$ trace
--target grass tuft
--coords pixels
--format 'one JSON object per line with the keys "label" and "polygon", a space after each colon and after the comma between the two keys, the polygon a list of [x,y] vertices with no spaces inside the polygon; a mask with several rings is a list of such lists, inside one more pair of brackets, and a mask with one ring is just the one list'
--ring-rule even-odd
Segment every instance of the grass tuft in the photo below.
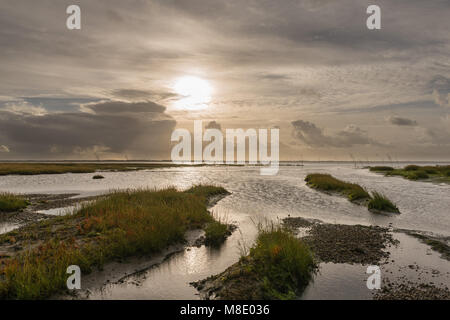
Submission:
{"label": "grass tuft", "polygon": [[385,166],[373,166],[375,167],[370,167],[369,170],[371,171],[380,172],[389,171],[393,171],[394,169],[393,167]]}
{"label": "grass tuft", "polygon": [[345,182],[337,179],[328,174],[320,174],[316,173],[307,175],[305,180],[310,187],[324,191],[338,192],[347,196],[350,201],[369,199],[370,197],[369,193],[363,188],[357,184]]}
{"label": "grass tuft", "polygon": [[255,245],[251,248],[249,257],[253,261],[252,265],[253,271],[257,273],[263,284],[263,293],[266,299],[293,299],[299,295],[309,283],[316,269],[316,264],[309,248],[305,243],[298,239],[289,231],[279,226],[270,225],[264,228],[260,227],[258,236]]}
{"label": "grass tuft", "polygon": [[429,176],[426,172],[419,170],[416,170],[412,171],[408,171],[408,173],[406,176],[407,178],[411,180],[415,180],[428,179],[429,177]]}
{"label": "grass tuft", "polygon": [[207,245],[214,246],[218,246],[223,243],[226,239],[226,238],[229,233],[228,225],[223,223],[219,221],[214,221],[210,223],[205,227],[205,244]]}
{"label": "grass tuft", "polygon": [[10,193],[0,193],[0,212],[10,212],[17,211],[21,210],[25,208],[29,205],[29,201],[28,201],[21,196]]}
{"label": "grass tuft", "polygon": [[230,194],[227,190],[222,187],[218,186],[206,185],[195,185],[184,192],[194,194],[201,196],[210,197],[219,195]]}
{"label": "grass tuft", "polygon": [[383,194],[376,192],[372,192],[373,198],[369,201],[368,205],[368,209],[376,210],[381,211],[397,213],[401,213],[400,212],[396,205],[392,202],[385,196]]}

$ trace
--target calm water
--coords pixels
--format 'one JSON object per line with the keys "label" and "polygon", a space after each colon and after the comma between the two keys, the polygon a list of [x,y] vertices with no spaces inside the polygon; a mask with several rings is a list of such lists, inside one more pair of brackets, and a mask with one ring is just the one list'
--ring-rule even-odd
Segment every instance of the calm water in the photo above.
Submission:
{"label": "calm water", "polygon": [[[175,255],[169,260],[138,277],[133,277],[119,285],[110,285],[103,287],[101,291],[94,291],[92,298],[126,298],[135,299],[196,298],[196,292],[188,283],[222,271],[239,259],[239,243],[252,244],[256,234],[255,222],[267,220],[277,220],[288,215],[319,219],[330,223],[391,225],[400,228],[427,231],[450,237],[450,185],[410,181],[397,177],[386,177],[370,172],[366,169],[355,169],[352,164],[307,164],[303,167],[297,166],[282,166],[277,176],[259,176],[259,168],[243,167],[212,167],[172,168],[148,171],[126,172],[103,172],[104,180],[92,180],[93,174],[74,174],[27,176],[10,176],[0,177],[0,191],[27,193],[79,193],[83,196],[104,193],[112,189],[143,187],[160,188],[166,186],[175,186],[181,190],[199,183],[221,185],[231,192],[231,195],[221,200],[213,209],[216,214],[238,224],[239,228],[220,249],[194,248]],[[382,192],[397,204],[402,214],[386,216],[372,214],[365,207],[354,205],[342,197],[325,195],[305,186],[304,177],[311,172],[327,172],[340,179],[360,184],[370,190]],[[350,282],[362,284],[359,274]],[[346,272],[334,271],[337,278]],[[358,266],[338,267],[350,270]],[[314,290],[309,290],[313,298],[316,294]],[[358,297],[365,298],[367,291]],[[320,277],[316,282],[321,283]],[[324,270],[330,267],[324,266]]]}

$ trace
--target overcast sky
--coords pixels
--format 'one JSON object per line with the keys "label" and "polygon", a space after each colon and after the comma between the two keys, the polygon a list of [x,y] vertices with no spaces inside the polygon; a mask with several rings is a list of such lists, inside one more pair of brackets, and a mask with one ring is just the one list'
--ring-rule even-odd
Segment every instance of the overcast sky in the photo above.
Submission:
{"label": "overcast sky", "polygon": [[[204,125],[222,128],[280,128],[281,159],[330,160],[346,160],[354,157],[363,160],[403,159],[420,160],[450,160],[450,0],[444,0],[151,0],[70,0],[1,0],[0,8],[0,159],[169,159],[170,135],[175,128],[192,128],[194,120],[204,120]],[[195,77],[208,87],[207,97],[196,106],[176,86],[183,77]],[[81,30],[67,30],[66,7],[77,3],[81,8]],[[368,30],[366,9],[371,3],[381,6],[381,30]]]}

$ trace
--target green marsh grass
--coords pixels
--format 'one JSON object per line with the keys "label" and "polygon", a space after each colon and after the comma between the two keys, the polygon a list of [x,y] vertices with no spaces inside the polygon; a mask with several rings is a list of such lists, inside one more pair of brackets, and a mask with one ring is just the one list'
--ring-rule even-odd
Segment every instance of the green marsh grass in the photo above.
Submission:
{"label": "green marsh grass", "polygon": [[383,173],[388,176],[401,176],[407,179],[412,180],[425,180],[429,179],[431,180],[450,181],[448,178],[450,175],[448,174],[450,171],[450,166],[447,165],[443,166],[438,165],[434,166],[424,166],[412,165],[408,165],[403,168],[388,170],[383,169],[384,167],[370,167],[370,171],[378,172]]}
{"label": "green marsh grass", "polygon": [[370,199],[369,193],[363,188],[357,184],[345,182],[337,179],[328,174],[321,174],[316,173],[312,174],[308,174],[305,180],[310,187],[324,191],[337,192],[346,195],[350,201]]}
{"label": "green marsh grass", "polygon": [[385,166],[373,166],[375,167],[370,167],[369,170],[372,171],[380,172],[385,171],[393,171],[394,169],[393,167]]}
{"label": "green marsh grass", "polygon": [[207,199],[211,196],[226,192],[224,188],[209,186],[196,186],[195,189],[184,192],[171,188],[160,190],[141,189],[137,190],[117,191],[96,201],[84,205],[71,215],[50,219],[0,236],[0,245],[20,243],[25,249],[10,257],[0,258],[0,298],[13,299],[42,299],[65,290],[67,277],[66,270],[69,265],[79,265],[83,274],[88,273],[95,267],[100,268],[106,262],[133,256],[157,253],[171,244],[183,242],[185,233],[188,229],[201,228],[208,223],[212,223],[214,219],[207,210]]}
{"label": "green marsh grass", "polygon": [[0,212],[10,212],[17,211],[21,210],[25,208],[29,205],[29,203],[26,199],[19,195],[17,195],[10,193],[0,193]]}
{"label": "green marsh grass", "polygon": [[377,192],[373,192],[372,194],[372,198],[369,202],[368,205],[368,209],[369,209],[388,212],[399,213],[399,210],[395,204],[385,196],[382,194]]}
{"label": "green marsh grass", "polygon": [[223,223],[219,221],[215,221],[208,223],[206,227],[205,228],[205,244],[208,245],[214,246],[218,246],[224,242],[229,231],[228,229],[228,225]]}
{"label": "green marsh grass", "polygon": [[298,239],[289,231],[279,226],[271,225],[263,227],[259,226],[259,232],[255,244],[250,250],[249,256],[241,259],[250,259],[252,272],[255,272],[262,281],[264,296],[265,299],[293,299],[301,294],[304,289],[312,278],[317,266],[312,253],[309,248],[305,243]]}

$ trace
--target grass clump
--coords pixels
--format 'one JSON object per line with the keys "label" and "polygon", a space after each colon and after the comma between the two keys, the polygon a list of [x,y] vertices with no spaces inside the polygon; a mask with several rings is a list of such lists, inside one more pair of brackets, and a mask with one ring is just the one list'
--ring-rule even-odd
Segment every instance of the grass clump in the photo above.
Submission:
{"label": "grass clump", "polygon": [[450,170],[450,166],[439,166],[441,165],[431,166],[408,165],[403,168],[396,169],[390,170],[386,170],[380,169],[381,167],[371,167],[370,171],[381,172],[388,176],[401,176],[407,179],[416,181],[417,180],[425,180],[429,179],[431,181],[433,180],[445,182],[450,182],[450,179],[448,179]]}
{"label": "grass clump", "polygon": [[320,174],[316,173],[307,175],[305,180],[310,187],[324,191],[338,192],[347,196],[350,201],[362,200],[369,199],[370,197],[369,193],[362,187],[357,184],[345,182],[337,179],[328,174]]}
{"label": "grass clump", "polygon": [[305,243],[298,239],[287,230],[277,226],[271,225],[270,227],[260,228],[258,236],[255,244],[250,250],[250,257],[253,261],[253,269],[259,276],[263,284],[263,293],[265,299],[293,299],[301,294],[308,284],[312,277],[316,269],[316,264],[309,248]]}
{"label": "grass clump", "polygon": [[375,167],[370,167],[369,170],[372,171],[378,172],[393,171],[394,169],[393,167],[385,166],[373,166]]}
{"label": "grass clump", "polygon": [[94,174],[93,179],[104,179],[104,176],[100,175],[95,175]]}
{"label": "grass clump", "polygon": [[398,209],[391,201],[381,194],[377,192],[373,192],[373,197],[363,188],[357,184],[345,182],[337,179],[328,174],[309,174],[305,180],[310,187],[324,191],[338,192],[348,197],[349,201],[356,201],[361,204],[360,200],[368,200],[363,202],[368,204],[368,210],[375,210],[400,213]]}
{"label": "grass clump", "polygon": [[184,192],[194,194],[201,196],[206,196],[210,197],[215,196],[227,194],[230,194],[227,190],[222,187],[218,186],[206,185],[195,185]]}
{"label": "grass clump", "polygon": [[205,244],[208,245],[214,246],[218,246],[224,242],[229,234],[229,230],[228,225],[223,223],[219,221],[215,221],[210,223],[205,227]]}
{"label": "grass clump", "polygon": [[405,178],[407,178],[411,180],[415,180],[428,179],[429,177],[429,175],[424,171],[419,170],[415,170],[413,171],[409,171]]}
{"label": "grass clump", "polygon": [[383,194],[376,192],[372,192],[373,198],[369,201],[368,205],[368,209],[371,210],[383,211],[385,212],[400,213],[399,210],[396,205],[385,196]]}
{"label": "grass clump", "polygon": [[216,298],[227,300],[281,300],[295,299],[299,297],[312,279],[317,269],[317,263],[310,249],[303,240],[296,238],[289,230],[278,225],[270,224],[264,225],[258,224],[258,235],[252,248],[243,250],[241,259],[221,273],[190,284],[197,288],[205,299]]}
{"label": "grass clump", "polygon": [[66,270],[69,265],[79,265],[83,274],[88,273],[95,267],[100,268],[106,262],[131,256],[152,254],[158,252],[171,244],[184,241],[184,235],[187,229],[202,227],[215,219],[207,212],[206,201],[208,197],[219,192],[217,187],[200,187],[190,192],[180,192],[173,188],[158,190],[150,190],[146,189],[118,191],[96,201],[85,205],[73,214],[46,220],[0,236],[0,249],[11,247],[13,243],[25,249],[17,252],[9,251],[7,256],[0,258],[0,298],[15,299],[41,299],[65,290],[67,277]]}
{"label": "grass clump", "polygon": [[21,210],[25,208],[29,205],[29,201],[28,201],[20,195],[16,195],[11,193],[0,193],[0,212],[12,212]]}

